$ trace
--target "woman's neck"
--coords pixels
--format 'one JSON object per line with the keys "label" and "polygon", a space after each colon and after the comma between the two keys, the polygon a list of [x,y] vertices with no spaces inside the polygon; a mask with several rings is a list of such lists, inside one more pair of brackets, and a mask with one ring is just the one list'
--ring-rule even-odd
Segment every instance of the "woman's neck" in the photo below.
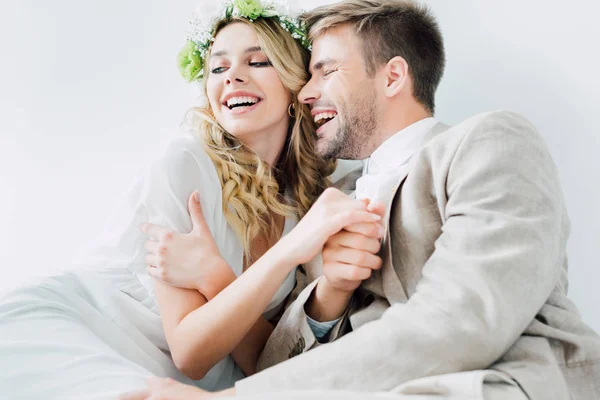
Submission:
{"label": "woman's neck", "polygon": [[240,139],[243,144],[254,151],[260,158],[264,162],[272,166],[276,165],[285,145],[288,134],[288,125],[286,122],[285,126],[280,125],[272,129],[245,135],[245,137]]}

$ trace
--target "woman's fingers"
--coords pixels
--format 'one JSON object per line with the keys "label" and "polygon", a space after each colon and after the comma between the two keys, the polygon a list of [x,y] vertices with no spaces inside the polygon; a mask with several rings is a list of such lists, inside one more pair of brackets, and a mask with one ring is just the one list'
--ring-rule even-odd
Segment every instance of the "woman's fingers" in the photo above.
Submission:
{"label": "woman's fingers", "polygon": [[146,240],[144,244],[144,248],[149,252],[147,253],[158,254],[163,253],[165,248],[164,246],[160,246],[159,244],[160,243],[155,240]]}
{"label": "woman's fingers", "polygon": [[337,233],[344,228],[359,223],[366,223],[368,222],[373,223],[381,220],[380,216],[366,211],[346,210],[333,215],[327,222],[325,225],[325,229],[324,234],[329,237]]}
{"label": "woman's fingers", "polygon": [[384,203],[377,201],[373,202],[370,202],[367,207],[367,211],[380,215],[383,218],[385,215],[386,211],[386,207]]}
{"label": "woman's fingers", "polygon": [[163,267],[164,263],[161,258],[154,254],[147,254],[145,257],[145,261],[146,265],[150,266],[159,267]]}
{"label": "woman's fingers", "polygon": [[344,230],[376,239],[380,239],[384,236],[385,231],[382,224],[378,222],[372,223],[374,222],[363,222],[351,225],[345,227]]}
{"label": "woman's fingers", "polygon": [[144,223],[140,225],[140,230],[144,233],[153,238],[158,240],[167,241],[171,239],[174,233],[169,229],[158,225],[148,223]]}
{"label": "woman's fingers", "polygon": [[125,393],[119,396],[118,400],[146,400],[150,397],[151,393],[148,389],[145,389],[134,392]]}
{"label": "woman's fingers", "polygon": [[341,212],[333,217],[333,221],[339,231],[343,228],[351,226],[360,223],[371,223],[378,222],[382,219],[379,215],[371,213],[367,211],[355,210],[350,210]]}
{"label": "woman's fingers", "polygon": [[147,274],[159,280],[164,281],[164,273],[162,269],[152,266],[148,266],[147,269]]}

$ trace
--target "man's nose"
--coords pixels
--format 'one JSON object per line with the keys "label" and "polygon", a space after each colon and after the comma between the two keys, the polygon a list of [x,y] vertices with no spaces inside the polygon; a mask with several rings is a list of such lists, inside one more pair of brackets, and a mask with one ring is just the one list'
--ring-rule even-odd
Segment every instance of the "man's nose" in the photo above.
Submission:
{"label": "man's nose", "polygon": [[314,84],[311,78],[305,85],[298,94],[298,98],[300,102],[304,104],[311,105],[320,98],[320,94],[318,90]]}

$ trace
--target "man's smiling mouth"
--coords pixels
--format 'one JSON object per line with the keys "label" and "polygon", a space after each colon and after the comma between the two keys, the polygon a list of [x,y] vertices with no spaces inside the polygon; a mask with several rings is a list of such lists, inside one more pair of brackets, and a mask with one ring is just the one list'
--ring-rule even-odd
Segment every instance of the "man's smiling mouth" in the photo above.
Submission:
{"label": "man's smiling mouth", "polygon": [[314,120],[317,126],[317,128],[320,128],[332,120],[337,116],[337,112],[333,111],[328,111],[326,112],[322,112],[314,115]]}

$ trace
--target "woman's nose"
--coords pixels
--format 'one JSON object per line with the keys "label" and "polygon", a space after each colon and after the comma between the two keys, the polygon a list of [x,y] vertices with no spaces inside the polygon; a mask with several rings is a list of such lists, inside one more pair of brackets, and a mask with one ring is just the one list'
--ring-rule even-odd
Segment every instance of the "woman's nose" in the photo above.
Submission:
{"label": "woman's nose", "polygon": [[241,83],[245,83],[245,80],[241,78],[237,77],[226,77],[225,82],[226,84],[230,84],[235,81],[236,82]]}
{"label": "woman's nose", "polygon": [[240,68],[232,66],[228,70],[225,76],[225,84],[231,84],[235,82],[238,83],[247,83],[248,79],[242,72]]}

